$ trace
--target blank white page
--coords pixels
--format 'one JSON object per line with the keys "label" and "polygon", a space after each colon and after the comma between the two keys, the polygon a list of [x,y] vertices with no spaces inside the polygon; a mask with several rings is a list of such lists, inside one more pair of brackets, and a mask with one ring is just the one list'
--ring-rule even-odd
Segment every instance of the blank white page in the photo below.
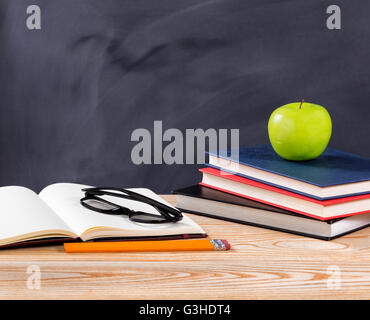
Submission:
{"label": "blank white page", "polygon": [[[196,233],[205,233],[200,226],[199,226],[188,217],[185,216],[181,221],[176,223],[152,224],[137,223],[130,221],[126,215],[112,215],[96,212],[83,207],[80,203],[80,199],[84,196],[84,192],[80,190],[90,186],[68,183],[59,183],[48,186],[38,194],[73,230],[79,236],[89,229],[94,228],[103,227],[113,229],[123,229],[128,231],[127,236],[134,234],[138,236],[165,235]],[[157,214],[156,210],[151,206],[141,202],[114,197],[105,196],[104,199],[126,207],[136,211],[142,211]],[[141,188],[135,188],[130,190],[137,192],[168,205],[170,205],[149,189]]]}
{"label": "blank white page", "polygon": [[14,186],[0,187],[0,240],[8,239],[30,233],[41,232],[51,230],[65,230],[71,232],[71,229],[55,214],[51,208],[42,201],[36,193],[31,190],[24,187]]}

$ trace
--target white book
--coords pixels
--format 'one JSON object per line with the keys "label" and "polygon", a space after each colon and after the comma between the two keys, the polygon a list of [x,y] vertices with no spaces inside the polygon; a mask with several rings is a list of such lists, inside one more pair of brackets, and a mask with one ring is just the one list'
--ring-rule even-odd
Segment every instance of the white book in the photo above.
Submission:
{"label": "white book", "polygon": [[[58,238],[72,238],[84,241],[109,238],[176,237],[180,238],[185,235],[192,236],[205,236],[204,230],[184,214],[181,221],[173,223],[149,224],[133,222],[125,215],[112,215],[96,212],[83,207],[80,203],[80,199],[84,197],[83,189],[91,186],[69,183],[57,183],[46,187],[38,194],[28,188],[17,186],[0,187],[0,246],[4,246],[38,240],[44,240]],[[155,208],[142,202],[114,197],[106,199],[135,211],[142,211],[157,214]],[[143,188],[128,189],[174,208],[151,190]]]}

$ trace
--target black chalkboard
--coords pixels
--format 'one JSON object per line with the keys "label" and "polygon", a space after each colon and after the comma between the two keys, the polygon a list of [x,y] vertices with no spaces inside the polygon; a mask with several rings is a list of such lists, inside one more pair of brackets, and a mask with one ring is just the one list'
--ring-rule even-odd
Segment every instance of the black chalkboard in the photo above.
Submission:
{"label": "black chalkboard", "polygon": [[[268,142],[267,123],[270,113],[281,105],[302,99],[325,106],[332,116],[334,132],[329,146],[370,157],[369,127],[370,113],[370,30],[369,25],[370,1],[334,1],[341,8],[342,30],[329,30],[326,26],[326,9],[333,1],[313,0],[217,0],[211,1],[189,0],[0,0],[0,185],[24,185],[38,191],[47,184],[64,181],[98,185],[132,187],[146,186],[162,193],[199,181],[198,165],[134,165],[131,160],[131,151],[136,142],[131,142],[131,133],[139,127],[153,131],[153,120],[162,120],[164,129],[173,128],[240,128],[240,145],[250,145]],[[42,11],[42,30],[27,30],[26,25],[26,7],[32,4],[38,5]]]}

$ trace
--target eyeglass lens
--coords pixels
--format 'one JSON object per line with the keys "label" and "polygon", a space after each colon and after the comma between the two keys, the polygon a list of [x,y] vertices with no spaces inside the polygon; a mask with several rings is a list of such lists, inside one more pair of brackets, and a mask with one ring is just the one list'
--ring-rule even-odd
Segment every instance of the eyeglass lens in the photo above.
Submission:
{"label": "eyeglass lens", "polygon": [[94,198],[90,199],[85,199],[83,202],[88,208],[96,211],[101,213],[110,214],[125,214],[129,216],[130,220],[137,222],[146,223],[160,223],[169,222],[169,220],[158,212],[158,216],[157,214],[148,213],[140,211],[135,212],[127,208],[121,207],[112,203],[108,203],[98,198]]}
{"label": "eyeglass lens", "polygon": [[112,210],[116,210],[120,208],[118,205],[111,204],[103,202],[98,199],[87,199],[83,202],[89,206],[99,210],[104,210],[108,211]]}

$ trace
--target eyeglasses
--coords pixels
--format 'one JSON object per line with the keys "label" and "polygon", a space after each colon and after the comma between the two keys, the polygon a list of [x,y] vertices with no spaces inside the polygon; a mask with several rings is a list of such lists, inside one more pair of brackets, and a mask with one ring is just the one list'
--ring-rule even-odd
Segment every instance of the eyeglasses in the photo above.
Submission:
{"label": "eyeglasses", "polygon": [[[177,222],[182,219],[182,214],[180,210],[168,206],[160,202],[130,190],[119,188],[87,188],[81,190],[85,192],[85,196],[79,202],[86,208],[103,214],[120,215],[127,215],[130,220],[141,223],[148,223],[155,224],[160,223]],[[154,207],[158,214],[156,214],[140,211],[135,211],[102,198],[100,196],[109,196],[131,200],[142,202]]]}

